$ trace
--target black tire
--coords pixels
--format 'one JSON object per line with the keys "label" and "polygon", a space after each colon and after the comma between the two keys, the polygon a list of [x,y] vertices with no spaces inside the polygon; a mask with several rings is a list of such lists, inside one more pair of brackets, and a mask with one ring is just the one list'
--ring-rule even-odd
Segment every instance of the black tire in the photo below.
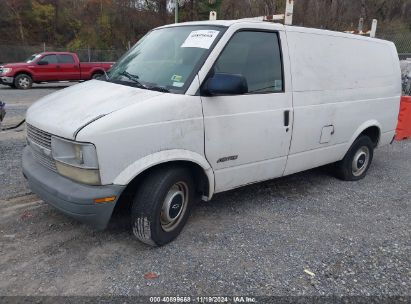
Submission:
{"label": "black tire", "polygon": [[[196,198],[195,187],[191,173],[187,168],[174,166],[156,169],[147,176],[138,189],[133,201],[131,212],[131,223],[133,232],[136,238],[145,243],[152,246],[162,246],[174,240],[180,233],[186,223]],[[174,221],[167,224],[166,217]],[[182,194],[180,193],[184,193],[184,199]]]}
{"label": "black tire", "polygon": [[99,80],[103,75],[103,73],[95,73],[93,74],[91,79],[94,79]]}
{"label": "black tire", "polygon": [[343,159],[335,164],[335,172],[337,177],[342,180],[347,181],[356,181],[364,178],[365,177],[373,159],[374,148],[375,146],[371,139],[367,136],[363,135],[356,139],[348,151]]}
{"label": "black tire", "polygon": [[14,80],[14,84],[17,89],[22,89],[24,90],[29,89],[32,87],[33,81],[30,75],[24,74],[20,74],[16,76]]}

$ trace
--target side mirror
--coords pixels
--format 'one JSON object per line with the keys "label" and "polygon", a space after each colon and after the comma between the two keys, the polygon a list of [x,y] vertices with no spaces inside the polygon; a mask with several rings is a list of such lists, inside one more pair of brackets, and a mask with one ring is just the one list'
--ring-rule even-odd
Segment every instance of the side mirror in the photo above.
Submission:
{"label": "side mirror", "polygon": [[248,93],[248,86],[247,81],[243,75],[237,74],[231,74],[217,73],[207,80],[203,89],[204,93],[211,96],[216,95],[239,95],[243,94]]}
{"label": "side mirror", "polygon": [[46,61],[40,61],[36,64],[41,65],[48,65],[48,62]]}

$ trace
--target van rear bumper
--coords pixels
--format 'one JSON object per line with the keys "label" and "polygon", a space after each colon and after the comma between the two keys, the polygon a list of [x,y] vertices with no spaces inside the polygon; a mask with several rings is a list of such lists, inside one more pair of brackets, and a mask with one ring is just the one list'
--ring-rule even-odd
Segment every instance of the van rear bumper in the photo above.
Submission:
{"label": "van rear bumper", "polygon": [[[26,147],[23,152],[22,162],[23,168],[23,173],[27,180],[32,191],[36,194],[43,200],[65,214],[82,222],[90,225],[100,230],[105,229],[110,219],[115,206],[125,186],[116,185],[96,186],[91,186],[77,183],[58,174],[39,164],[33,157],[30,147]],[[115,202],[94,204],[94,199],[108,197],[116,196]]]}

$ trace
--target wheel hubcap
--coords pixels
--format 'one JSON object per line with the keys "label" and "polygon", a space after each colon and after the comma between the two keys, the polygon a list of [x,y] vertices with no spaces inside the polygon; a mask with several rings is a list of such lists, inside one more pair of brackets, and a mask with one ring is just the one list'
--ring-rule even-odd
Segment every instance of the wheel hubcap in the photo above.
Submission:
{"label": "wheel hubcap", "polygon": [[29,86],[29,82],[28,78],[24,77],[22,78],[20,78],[19,81],[19,85],[24,88],[27,88]]}
{"label": "wheel hubcap", "polygon": [[352,162],[352,169],[353,175],[358,177],[364,173],[368,166],[369,161],[370,157],[370,152],[368,147],[364,146],[359,149],[355,155]]}
{"label": "wheel hubcap", "polygon": [[160,216],[161,226],[164,231],[172,231],[180,222],[184,215],[185,211],[187,207],[188,197],[188,189],[187,185],[183,182],[178,182],[171,187],[166,196],[163,203]]}

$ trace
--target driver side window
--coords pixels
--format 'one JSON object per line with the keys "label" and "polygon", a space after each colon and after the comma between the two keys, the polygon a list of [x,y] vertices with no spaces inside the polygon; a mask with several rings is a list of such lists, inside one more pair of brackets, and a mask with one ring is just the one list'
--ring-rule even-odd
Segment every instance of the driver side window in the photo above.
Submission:
{"label": "driver side window", "polygon": [[271,32],[245,31],[240,31],[235,34],[228,43],[215,64],[214,69],[214,73],[241,74],[247,80],[248,86],[248,92],[253,94],[283,92],[284,91],[282,65],[280,48],[279,43],[279,39],[277,33]]}
{"label": "driver side window", "polygon": [[42,57],[40,61],[44,61],[49,63],[47,64],[56,64],[57,62],[57,56],[55,55],[47,55],[43,57],[43,59]]}

